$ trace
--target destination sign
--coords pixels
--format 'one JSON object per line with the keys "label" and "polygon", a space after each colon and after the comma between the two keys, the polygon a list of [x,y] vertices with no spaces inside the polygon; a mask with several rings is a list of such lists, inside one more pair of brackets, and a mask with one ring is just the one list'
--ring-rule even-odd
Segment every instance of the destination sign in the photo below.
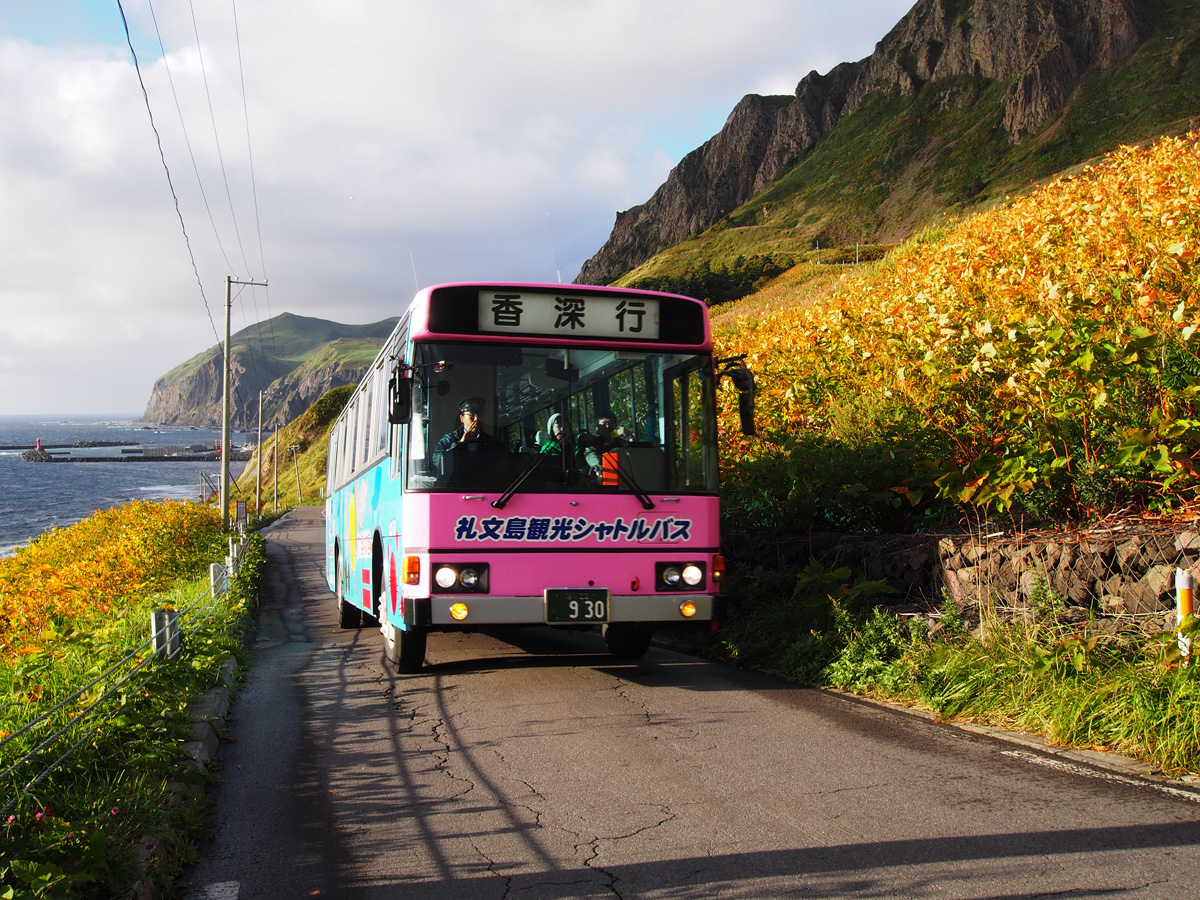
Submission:
{"label": "destination sign", "polygon": [[481,333],[562,335],[576,338],[593,339],[613,338],[622,339],[658,340],[660,321],[659,300],[640,296],[597,296],[593,294],[546,293],[511,290],[483,290],[479,295],[477,328]]}

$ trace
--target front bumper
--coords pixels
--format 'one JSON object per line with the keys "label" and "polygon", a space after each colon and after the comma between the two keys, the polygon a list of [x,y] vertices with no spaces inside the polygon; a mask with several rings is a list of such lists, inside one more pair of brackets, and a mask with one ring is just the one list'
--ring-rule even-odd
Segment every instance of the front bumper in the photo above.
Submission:
{"label": "front bumper", "polygon": [[[436,628],[466,628],[495,625],[533,625],[546,624],[545,603],[542,596],[509,597],[477,594],[457,594],[450,596],[433,596],[430,601],[430,624]],[[609,622],[651,623],[662,626],[709,622],[714,616],[715,599],[713,595],[700,593],[615,595],[609,597]],[[449,611],[454,604],[465,604],[468,610],[466,618],[456,620]],[[696,605],[695,615],[686,618],[679,609],[686,600]]]}

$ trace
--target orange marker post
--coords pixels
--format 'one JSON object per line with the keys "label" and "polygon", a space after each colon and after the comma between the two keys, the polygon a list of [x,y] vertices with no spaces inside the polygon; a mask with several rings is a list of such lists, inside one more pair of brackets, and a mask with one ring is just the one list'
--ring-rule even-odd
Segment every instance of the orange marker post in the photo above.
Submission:
{"label": "orange marker post", "polygon": [[1176,574],[1177,616],[1177,639],[1181,654],[1185,659],[1190,657],[1191,641],[1191,636],[1182,634],[1182,626],[1193,617],[1193,581],[1191,571],[1177,567]]}

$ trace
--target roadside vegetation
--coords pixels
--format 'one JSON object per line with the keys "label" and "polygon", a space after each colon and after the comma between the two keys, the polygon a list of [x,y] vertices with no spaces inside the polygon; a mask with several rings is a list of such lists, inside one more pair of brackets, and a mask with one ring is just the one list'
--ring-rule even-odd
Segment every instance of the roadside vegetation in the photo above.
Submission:
{"label": "roadside vegetation", "polygon": [[261,455],[261,489],[262,509],[267,512],[277,506],[286,509],[301,505],[322,505],[326,481],[326,461],[329,430],[355,390],[355,385],[346,385],[329,390],[297,419],[278,431],[278,435],[264,435],[262,446],[256,449],[235,483],[230,500],[246,500],[251,510],[255,509],[255,495]]}
{"label": "roadside vegetation", "polygon": [[[199,802],[187,789],[189,780],[201,777],[180,764],[183,742],[192,739],[188,710],[205,690],[217,684],[221,664],[239,653],[247,615],[257,598],[262,539],[253,539],[239,577],[219,602],[187,622],[184,652],[173,661],[158,659],[146,648],[152,609],[185,609],[208,588],[208,563],[223,560],[228,547],[216,510],[189,503],[133,503],[101,512],[70,527],[52,530],[0,562],[0,848],[0,897],[16,900],[50,897],[123,897],[143,870],[163,888],[192,856],[201,828]],[[123,682],[118,676],[126,669],[134,676]]]}
{"label": "roadside vegetation", "polygon": [[1181,658],[1176,634],[1147,635],[1129,621],[1103,621],[1091,609],[1064,616],[1064,603],[1044,584],[1038,584],[1027,621],[1005,621],[992,609],[962,610],[948,598],[922,615],[900,617],[887,606],[889,586],[837,570],[781,564],[771,549],[784,536],[816,531],[889,532],[952,529],[987,520],[999,528],[1070,527],[1112,514],[1191,521],[1200,492],[1196,461],[1200,453],[1200,278],[1195,264],[1200,245],[1200,132],[1139,148],[1123,148],[1098,164],[998,208],[920,234],[883,258],[833,278],[810,279],[811,261],[738,303],[713,310],[719,355],[745,354],[757,376],[759,436],[737,435],[732,394],[725,402],[723,490],[730,561],[731,621],[709,651],[736,664],[772,667],[800,682],[824,684],[927,708],[940,716],[1037,733],[1057,744],[1119,750],[1170,773],[1200,772],[1200,672]]}

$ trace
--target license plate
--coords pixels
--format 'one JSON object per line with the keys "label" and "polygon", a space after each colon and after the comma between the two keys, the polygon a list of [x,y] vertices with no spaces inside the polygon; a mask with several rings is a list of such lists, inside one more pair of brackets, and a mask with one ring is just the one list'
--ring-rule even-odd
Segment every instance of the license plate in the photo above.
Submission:
{"label": "license plate", "polygon": [[545,594],[545,621],[549,624],[603,623],[609,621],[609,593],[607,589],[546,589]]}

